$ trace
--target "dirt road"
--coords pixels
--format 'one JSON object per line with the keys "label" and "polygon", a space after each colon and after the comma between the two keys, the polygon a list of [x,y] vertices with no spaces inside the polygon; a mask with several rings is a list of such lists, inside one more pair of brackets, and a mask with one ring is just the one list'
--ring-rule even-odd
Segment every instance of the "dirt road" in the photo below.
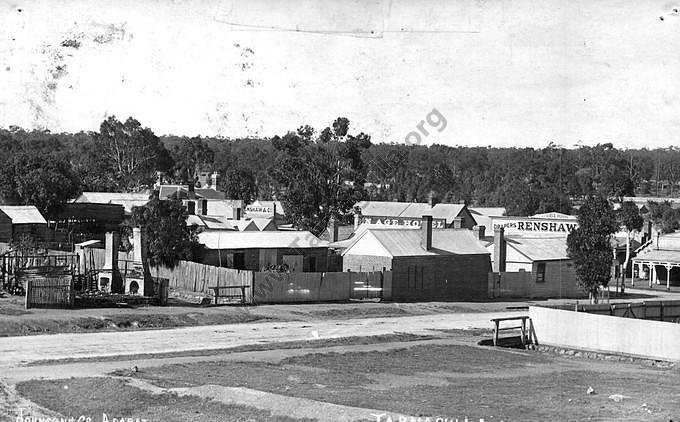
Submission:
{"label": "dirt road", "polygon": [[342,320],[326,320],[315,322],[261,322],[206,326],[161,330],[44,335],[0,338],[0,368],[21,365],[41,360],[132,355],[155,353],[179,352],[227,348],[245,345],[316,339],[325,339],[358,336],[371,336],[398,333],[427,334],[435,330],[479,328],[491,328],[490,319],[499,315],[508,316],[525,315],[527,312],[492,312],[488,313],[464,313]]}

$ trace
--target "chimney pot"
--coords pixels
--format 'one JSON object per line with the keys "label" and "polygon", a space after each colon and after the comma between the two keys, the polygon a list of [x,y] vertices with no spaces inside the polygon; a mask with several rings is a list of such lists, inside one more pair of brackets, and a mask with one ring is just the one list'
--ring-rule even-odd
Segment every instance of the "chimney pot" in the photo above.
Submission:
{"label": "chimney pot", "polygon": [[481,225],[477,225],[473,227],[473,231],[475,235],[475,237],[479,240],[483,239],[485,236],[485,226]]}
{"label": "chimney pot", "polygon": [[211,175],[211,185],[212,189],[217,191],[218,189],[218,185],[219,173],[215,172],[214,171]]}
{"label": "chimney pot", "polygon": [[329,221],[329,224],[328,229],[330,233],[331,238],[331,242],[336,242],[338,241],[339,233],[339,228],[336,219],[332,217]]}

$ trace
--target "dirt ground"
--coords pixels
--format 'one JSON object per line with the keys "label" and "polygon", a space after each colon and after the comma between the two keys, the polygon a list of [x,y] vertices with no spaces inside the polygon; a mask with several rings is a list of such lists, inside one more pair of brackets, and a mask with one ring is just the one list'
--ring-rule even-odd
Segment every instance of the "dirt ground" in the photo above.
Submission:
{"label": "dirt ground", "polygon": [[227,353],[195,360],[187,359],[172,365],[157,365],[118,370],[109,376],[21,382],[15,388],[23,397],[62,415],[100,414],[104,413],[156,420],[236,421],[257,420],[385,420],[403,417],[440,418],[494,421],[581,421],[585,420],[648,421],[678,420],[680,413],[680,368],[673,365],[660,368],[640,363],[589,359],[534,351],[483,347],[476,344],[487,332],[442,332],[443,339],[351,344],[305,349],[281,349]]}
{"label": "dirt ground", "polygon": [[200,298],[174,297],[166,307],[146,305],[123,307],[75,309],[34,309],[24,310],[24,297],[12,296],[0,297],[0,337],[8,336],[105,331],[116,331],[227,324],[268,320],[273,321],[300,321],[378,317],[388,317],[445,313],[459,313],[503,311],[509,308],[527,306],[522,302],[497,302],[485,303],[465,302],[455,303],[445,302],[411,303],[377,302],[372,301],[360,302],[268,305],[251,306],[231,305],[199,305]]}
{"label": "dirt ground", "polygon": [[[505,300],[478,302],[423,302],[407,303],[367,301],[336,303],[288,304],[272,305],[246,306],[227,304],[222,305],[200,304],[208,297],[199,294],[171,291],[169,305],[164,307],[147,305],[69,309],[24,309],[24,297],[6,295],[0,298],[0,337],[44,334],[135,330],[224,324],[267,320],[274,321],[302,321],[380,317],[390,317],[452,313],[498,312],[526,308],[529,304],[574,303],[574,299],[548,300]],[[654,299],[677,299],[680,294],[661,291],[629,290],[626,296],[612,301],[636,301]]]}

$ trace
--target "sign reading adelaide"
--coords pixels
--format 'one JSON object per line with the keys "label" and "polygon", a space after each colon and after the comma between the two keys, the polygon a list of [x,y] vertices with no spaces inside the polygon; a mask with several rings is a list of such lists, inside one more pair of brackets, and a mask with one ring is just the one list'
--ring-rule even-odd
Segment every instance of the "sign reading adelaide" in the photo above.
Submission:
{"label": "sign reading adelaide", "polygon": [[[374,216],[361,216],[360,220],[360,224],[386,225],[397,226],[417,227],[421,227],[422,220],[418,218],[400,217]],[[432,227],[435,229],[442,229],[446,228],[446,219],[432,219]]]}

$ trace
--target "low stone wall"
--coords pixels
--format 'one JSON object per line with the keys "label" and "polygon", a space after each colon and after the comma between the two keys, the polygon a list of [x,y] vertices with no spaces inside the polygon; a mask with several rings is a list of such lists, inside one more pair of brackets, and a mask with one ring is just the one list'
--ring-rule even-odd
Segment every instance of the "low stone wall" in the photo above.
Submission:
{"label": "low stone wall", "polygon": [[529,313],[538,344],[606,353],[614,353],[650,359],[680,361],[680,324],[669,322],[636,319],[605,315],[600,315],[536,306],[530,306]]}

